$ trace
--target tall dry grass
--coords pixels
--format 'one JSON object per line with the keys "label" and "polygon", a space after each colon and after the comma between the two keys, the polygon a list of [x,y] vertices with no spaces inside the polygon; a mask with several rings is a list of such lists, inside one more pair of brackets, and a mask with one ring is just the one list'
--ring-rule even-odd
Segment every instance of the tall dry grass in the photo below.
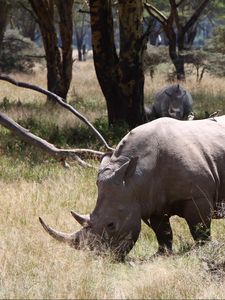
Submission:
{"label": "tall dry grass", "polygon": [[[57,229],[69,232],[80,229],[70,214],[71,208],[85,214],[90,212],[95,204],[97,193],[95,182],[96,170],[83,169],[70,161],[71,168],[65,169],[58,163],[45,158],[34,163],[29,155],[24,158],[14,153],[12,158],[10,153],[5,150],[2,139],[0,146],[0,299],[138,299],[220,299],[225,298],[225,234],[225,220],[214,220],[212,226],[212,234],[213,242],[201,248],[194,248],[192,239],[186,224],[183,220],[177,217],[172,217],[172,225],[174,232],[174,247],[175,255],[168,257],[151,258],[158,247],[153,233],[146,225],[142,224],[142,231],[138,241],[129,255],[128,260],[125,264],[115,262],[109,257],[97,257],[87,251],[77,251],[65,245],[58,243],[45,233],[38,221],[38,216],[42,216],[48,223]],[[84,63],[77,63],[74,67],[74,76],[69,95],[69,100],[89,116],[92,120],[106,113],[104,100],[96,81],[92,62],[88,61]],[[6,83],[0,82],[0,103],[5,96],[11,102],[20,100],[22,104],[18,106],[9,106],[7,112],[16,119],[24,118],[28,116],[52,119],[63,126],[66,122],[77,125],[72,116],[65,112],[58,110],[50,114],[42,105],[46,99],[34,92],[22,90]],[[218,79],[213,80],[206,78],[199,87],[190,77],[185,85],[196,95],[199,95],[199,103],[204,100],[211,109],[211,104],[208,99],[211,94],[223,104],[224,87]],[[165,77],[158,74],[153,82],[146,78],[146,97],[151,96],[155,90],[165,84]],[[18,80],[30,82],[45,87],[45,75],[43,71],[35,75],[14,75]],[[205,110],[204,103],[201,108]],[[87,101],[88,105],[83,102]]]}
{"label": "tall dry grass", "polygon": [[213,264],[215,257],[218,261],[224,258],[225,246],[221,255],[215,256],[215,249],[225,243],[224,233],[225,229],[224,221],[215,221],[213,225],[213,237],[214,243],[211,248],[208,246],[188,252],[184,252],[181,243],[193,243],[185,224],[178,218],[173,218],[173,226],[175,234],[175,256],[151,259],[151,255],[156,251],[156,244],[154,235],[145,225],[139,240],[129,256],[132,263],[121,264],[115,263],[109,258],[94,257],[90,252],[80,252],[54,241],[44,231],[38,221],[38,216],[43,216],[48,223],[57,228],[69,232],[80,228],[70,216],[69,210],[74,209],[86,213],[92,209],[96,198],[95,171],[81,169],[76,166],[68,170],[63,169],[57,174],[53,174],[40,182],[28,181],[19,178],[13,182],[0,182],[1,193],[0,200],[0,298],[47,299],[51,298],[110,299],[141,299],[145,298],[160,299],[185,299],[189,298],[220,299],[225,297],[224,282],[224,259],[214,275],[214,272],[208,268],[207,261]]}

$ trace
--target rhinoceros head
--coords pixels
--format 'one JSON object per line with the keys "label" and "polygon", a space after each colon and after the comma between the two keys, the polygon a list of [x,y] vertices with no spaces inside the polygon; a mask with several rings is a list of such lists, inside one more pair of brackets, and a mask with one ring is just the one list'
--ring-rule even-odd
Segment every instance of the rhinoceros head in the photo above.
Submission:
{"label": "rhinoceros head", "polygon": [[111,155],[106,155],[102,160],[98,174],[97,182],[98,190],[98,196],[96,205],[94,211],[89,215],[82,215],[72,212],[73,217],[84,227],[80,231],[68,234],[57,231],[46,225],[44,221],[40,218],[40,222],[46,231],[57,240],[65,242],[77,249],[81,249],[86,246],[91,250],[95,250],[99,253],[109,249],[113,251],[113,253],[117,259],[123,259],[127,253],[131,250],[139,235],[141,227],[141,222],[140,209],[136,200],[135,195],[130,180],[135,171],[138,158],[119,157],[115,161],[111,160]]}
{"label": "rhinoceros head", "polygon": [[169,98],[169,106],[168,113],[170,117],[178,119],[182,119],[184,115],[184,103],[183,101],[186,94],[186,91],[181,88],[179,84],[178,85],[174,85],[170,87],[170,89],[165,91],[166,94]]}

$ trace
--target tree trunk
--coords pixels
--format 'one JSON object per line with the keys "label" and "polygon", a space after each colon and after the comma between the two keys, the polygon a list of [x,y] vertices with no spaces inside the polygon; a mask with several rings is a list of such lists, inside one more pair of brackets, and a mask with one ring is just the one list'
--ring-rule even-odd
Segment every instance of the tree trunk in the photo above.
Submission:
{"label": "tree trunk", "polygon": [[47,71],[47,86],[48,90],[53,92],[65,99],[67,95],[69,88],[72,76],[72,27],[72,12],[73,0],[61,1],[55,1],[59,14],[60,21],[59,25],[60,29],[62,55],[58,46],[58,40],[56,30],[54,24],[54,1],[52,0],[47,1],[39,0],[29,0],[33,10],[37,17],[42,37],[46,55]]}
{"label": "tree trunk", "polygon": [[121,91],[122,96],[125,100],[127,105],[127,122],[131,128],[132,128],[145,122],[144,103],[144,77],[142,59],[143,61],[143,6],[142,1],[136,0],[127,2],[120,0],[119,3],[120,38],[120,55],[119,76],[119,80],[118,84]]}
{"label": "tree trunk", "polygon": [[62,46],[61,47],[62,51],[62,55],[60,81],[59,85],[60,87],[60,91],[63,98],[66,99],[67,94],[69,89],[72,78],[72,67],[73,63],[72,52],[72,48],[73,26],[73,17],[72,13],[73,3],[75,1],[71,0],[62,1],[60,0],[55,0],[56,5],[57,7],[60,20],[59,27]]}
{"label": "tree trunk", "polygon": [[77,44],[78,58],[79,61],[82,61],[82,46],[83,40],[78,31],[76,29],[75,31]]}
{"label": "tree trunk", "polygon": [[1,52],[1,47],[4,36],[7,23],[9,9],[10,7],[7,0],[0,0],[0,50]]}
{"label": "tree trunk", "polygon": [[112,13],[111,1],[97,0],[91,0],[90,4],[93,52],[94,61],[97,77],[103,93],[105,97],[107,105],[109,125],[117,125],[123,122],[127,123],[130,129],[145,122],[145,116],[143,99],[144,77],[142,66],[142,40],[143,34],[142,11],[142,2],[137,0],[130,2],[119,1],[120,37],[120,56],[117,55],[114,40],[113,22]]}
{"label": "tree trunk", "polygon": [[102,91],[106,101],[108,113],[108,117],[109,125],[114,125],[118,122],[125,119],[124,113],[125,109],[125,106],[122,99],[120,99],[120,96],[117,83],[118,72],[118,68],[119,60],[117,55],[115,46],[114,41],[113,20],[111,8],[111,1],[99,0],[90,0],[91,25],[92,33],[92,43],[94,63],[97,77]]}

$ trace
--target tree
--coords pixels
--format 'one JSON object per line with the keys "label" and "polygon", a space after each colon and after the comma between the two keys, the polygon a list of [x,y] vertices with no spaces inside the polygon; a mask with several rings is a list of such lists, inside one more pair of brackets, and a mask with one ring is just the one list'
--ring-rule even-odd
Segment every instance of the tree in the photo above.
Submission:
{"label": "tree", "polygon": [[[22,35],[26,38],[28,38],[32,41],[36,41],[36,39],[40,37],[40,34],[38,30],[38,25],[35,17],[29,6],[29,4],[28,0],[21,0],[16,2],[11,11],[10,18],[10,27],[13,29],[17,29],[21,35]],[[37,34],[38,31],[38,36]]]}
{"label": "tree", "polygon": [[225,54],[225,25],[222,25],[215,28],[213,36],[208,42],[207,45],[208,50],[220,53]]}
{"label": "tree", "polygon": [[2,72],[6,73],[14,71],[24,72],[31,73],[34,66],[34,63],[45,57],[43,54],[41,49],[33,42],[28,38],[26,38],[22,35],[21,35],[17,29],[7,29],[5,33],[3,41],[1,47],[0,64],[0,68]]}
{"label": "tree", "polygon": [[[163,28],[165,34],[168,40],[169,48],[169,54],[172,61],[175,67],[177,75],[177,79],[180,80],[185,79],[185,73],[184,64],[185,62],[184,51],[188,49],[191,42],[193,42],[193,37],[195,36],[196,28],[196,23],[205,7],[209,4],[209,0],[201,0],[199,5],[199,0],[197,6],[191,7],[192,12],[188,18],[184,15],[188,12],[185,9],[185,5],[188,5],[188,11],[190,11],[190,1],[181,0],[177,3],[176,0],[169,0],[170,8],[169,16],[168,17],[161,11],[151,4],[145,2],[145,7],[149,14],[155,17],[161,24]],[[185,12],[185,14],[181,14],[180,12]]]}
{"label": "tree", "polygon": [[10,7],[10,4],[8,0],[0,0],[0,50],[1,52],[1,47],[4,36],[5,31],[7,23],[8,15]]}
{"label": "tree", "polygon": [[142,64],[145,37],[143,33],[143,2],[138,0],[130,1],[118,1],[118,12],[120,31],[120,45],[119,54],[117,53],[115,44],[112,9],[112,4],[111,0],[90,0],[90,9],[92,36],[93,53],[95,68],[98,80],[107,103],[108,117],[109,125],[116,125],[122,121],[127,123],[130,129],[145,122],[146,120],[144,109],[144,98],[143,91],[144,85],[143,62]]}
{"label": "tree", "polygon": [[[61,0],[29,0],[31,6],[36,16],[40,29],[46,55],[47,69],[47,84],[48,90],[53,92],[65,99],[69,89],[72,77],[72,46],[73,24],[72,16],[73,0],[59,1]],[[60,39],[58,40],[54,17],[55,17],[55,5],[57,10],[59,19],[59,29]],[[59,46],[61,43],[61,51]]]}
{"label": "tree", "polygon": [[144,60],[144,69],[145,73],[149,72],[149,74],[152,80],[154,80],[153,79],[155,72],[156,69],[158,65],[164,63],[169,62],[170,58],[169,59],[167,47],[163,47],[163,46],[158,47],[150,45],[148,45],[143,58]]}
{"label": "tree", "polygon": [[89,12],[86,7],[87,5],[88,4],[83,1],[80,2],[82,3],[77,2],[76,5],[76,11],[74,15],[74,28],[78,53],[78,60],[81,61],[86,59],[86,46],[84,41],[87,33],[88,28],[90,28],[90,12]]}

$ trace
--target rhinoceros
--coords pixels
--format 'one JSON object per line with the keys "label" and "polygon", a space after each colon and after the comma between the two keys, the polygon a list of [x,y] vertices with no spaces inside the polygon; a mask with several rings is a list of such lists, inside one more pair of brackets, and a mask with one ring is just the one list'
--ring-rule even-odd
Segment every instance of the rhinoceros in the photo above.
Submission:
{"label": "rhinoceros", "polygon": [[80,215],[74,212],[71,213],[83,227],[80,231],[70,234],[57,231],[50,227],[40,218],[41,223],[46,231],[56,239],[67,243],[77,249],[81,249],[85,243],[91,249],[108,249],[112,250],[116,257],[123,260],[138,239],[141,228],[141,221],[145,222],[155,233],[159,244],[158,253],[171,253],[173,236],[169,217],[176,215],[185,219],[189,227],[193,239],[200,244],[210,239],[210,225],[212,218],[221,218],[225,216],[225,115],[214,119],[195,120],[187,122],[169,118],[161,118],[137,127],[129,132],[120,142],[114,151],[105,154],[101,161],[97,177],[98,196],[96,205],[91,215]]}
{"label": "rhinoceros", "polygon": [[146,113],[149,120],[155,119],[161,117],[170,117],[175,118],[181,120],[187,120],[190,113],[191,113],[193,100],[191,94],[186,90],[178,84],[176,85],[170,85],[158,91],[155,95],[154,102],[151,109],[147,109]]}

